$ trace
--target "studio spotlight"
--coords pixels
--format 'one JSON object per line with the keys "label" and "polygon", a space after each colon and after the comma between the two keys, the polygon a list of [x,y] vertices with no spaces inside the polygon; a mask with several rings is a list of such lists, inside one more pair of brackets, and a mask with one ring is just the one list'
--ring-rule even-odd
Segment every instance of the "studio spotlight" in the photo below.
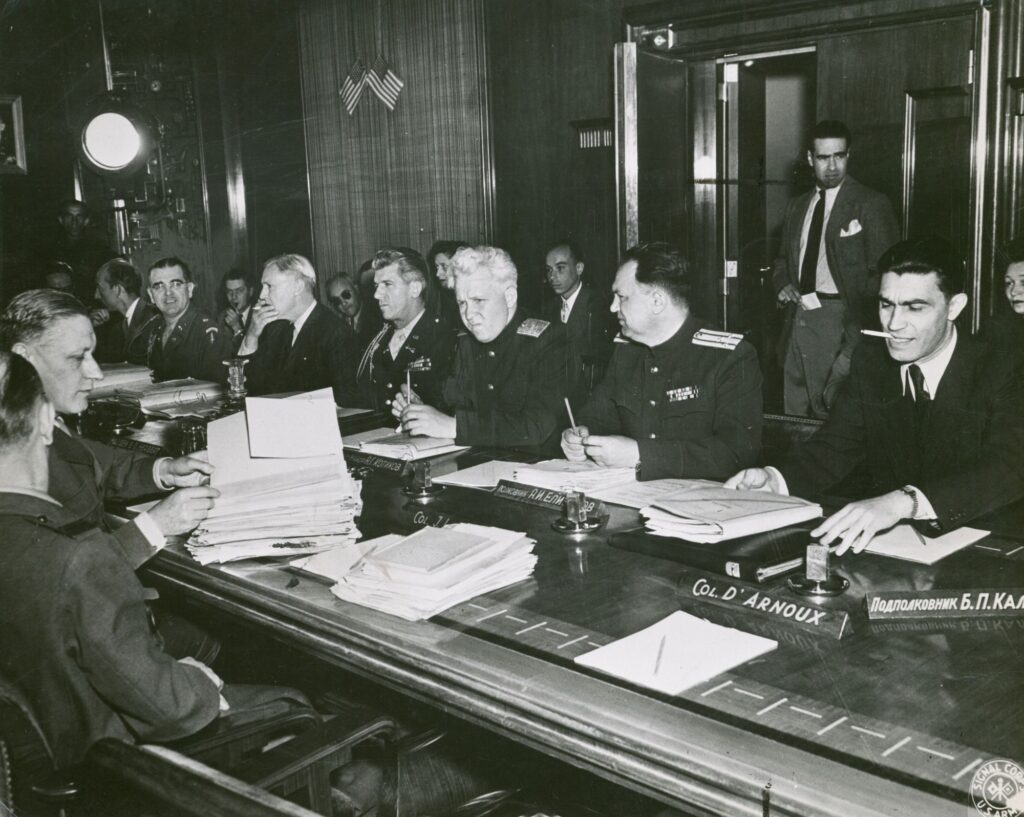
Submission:
{"label": "studio spotlight", "polygon": [[145,166],[157,148],[159,137],[159,129],[153,117],[115,91],[104,95],[90,105],[84,121],[79,142],[80,153],[85,164],[94,171],[104,175],[125,177],[133,174]]}

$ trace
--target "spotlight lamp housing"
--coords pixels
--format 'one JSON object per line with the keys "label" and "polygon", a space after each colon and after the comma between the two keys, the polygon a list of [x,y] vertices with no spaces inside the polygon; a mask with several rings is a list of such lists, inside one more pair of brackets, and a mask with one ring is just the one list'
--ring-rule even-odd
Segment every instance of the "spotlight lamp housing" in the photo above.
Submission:
{"label": "spotlight lamp housing", "polygon": [[124,178],[132,175],[144,168],[158,147],[160,135],[159,127],[152,116],[118,92],[109,92],[100,97],[90,105],[85,115],[78,144],[80,157],[88,168],[101,175]]}

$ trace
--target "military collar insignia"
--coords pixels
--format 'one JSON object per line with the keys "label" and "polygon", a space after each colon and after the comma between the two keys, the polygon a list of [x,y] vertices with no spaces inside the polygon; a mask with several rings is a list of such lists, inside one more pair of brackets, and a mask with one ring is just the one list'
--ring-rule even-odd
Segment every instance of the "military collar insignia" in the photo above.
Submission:
{"label": "military collar insignia", "polygon": [[743,335],[739,334],[707,329],[700,329],[693,335],[692,343],[696,345],[733,350],[743,339]]}

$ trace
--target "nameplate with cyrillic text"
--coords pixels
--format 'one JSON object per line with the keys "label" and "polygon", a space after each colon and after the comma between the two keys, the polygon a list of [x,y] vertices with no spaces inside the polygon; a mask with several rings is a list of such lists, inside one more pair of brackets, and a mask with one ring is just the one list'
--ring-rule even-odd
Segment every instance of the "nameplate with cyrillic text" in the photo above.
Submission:
{"label": "nameplate with cyrillic text", "polygon": [[904,591],[870,592],[864,595],[869,620],[896,619],[953,619],[981,617],[1024,617],[1024,588],[986,588],[984,589],[958,590],[951,589],[924,591]]}
{"label": "nameplate with cyrillic text", "polygon": [[[492,495],[500,498],[541,508],[560,511],[565,504],[565,494],[561,492],[517,483],[505,480],[500,480]],[[596,501],[585,499],[582,505],[589,517],[594,513],[598,505]]]}
{"label": "nameplate with cyrillic text", "polygon": [[846,611],[826,608],[796,597],[786,589],[767,590],[762,586],[724,578],[718,575],[697,570],[689,569],[684,574],[678,586],[678,592],[687,599],[711,604],[769,619],[773,623],[796,627],[835,638],[841,638],[849,625],[849,617]]}
{"label": "nameplate with cyrillic text", "polygon": [[345,456],[346,464],[350,467],[368,469],[373,471],[399,474],[403,472],[407,464],[405,461],[378,456],[357,451],[345,450]]}

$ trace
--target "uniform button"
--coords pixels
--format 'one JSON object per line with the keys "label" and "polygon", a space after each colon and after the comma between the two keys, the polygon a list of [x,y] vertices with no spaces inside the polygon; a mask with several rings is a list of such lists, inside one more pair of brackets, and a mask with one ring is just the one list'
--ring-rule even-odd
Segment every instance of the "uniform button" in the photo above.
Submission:
{"label": "uniform button", "polygon": [[656,439],[656,434],[654,433],[650,433],[649,438],[652,439]]}
{"label": "uniform button", "polygon": [[488,356],[492,358],[495,357],[495,352],[492,350],[488,350]]}
{"label": "uniform button", "polygon": [[654,374],[658,373],[659,369],[657,366],[652,366],[650,370],[650,372]]}
{"label": "uniform button", "polygon": [[39,515],[36,520],[40,523],[46,523],[48,518],[44,515]]}
{"label": "uniform button", "polygon": [[387,404],[389,407],[392,403],[392,401],[388,399],[384,401],[386,406]]}
{"label": "uniform button", "polygon": [[388,389],[393,388],[393,384],[390,382],[389,381],[386,385],[386,389],[387,387]]}
{"label": "uniform button", "polygon": [[488,390],[494,390],[494,385],[492,384],[488,384],[487,386]]}
{"label": "uniform button", "polygon": [[652,399],[649,402],[651,406],[655,406],[656,404],[656,400]]}

